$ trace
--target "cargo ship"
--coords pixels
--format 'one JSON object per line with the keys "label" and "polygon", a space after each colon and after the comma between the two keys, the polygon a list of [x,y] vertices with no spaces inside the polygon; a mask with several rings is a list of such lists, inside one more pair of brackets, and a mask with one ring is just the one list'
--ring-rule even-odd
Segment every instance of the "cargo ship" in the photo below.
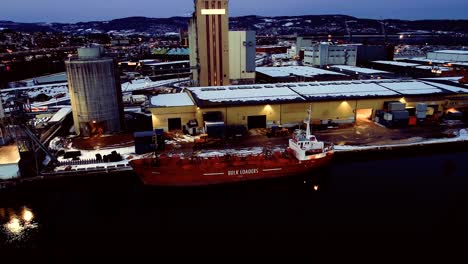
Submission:
{"label": "cargo ship", "polygon": [[222,152],[213,150],[212,152],[208,151],[202,154],[193,154],[189,156],[178,155],[156,154],[149,158],[131,159],[130,164],[134,171],[142,180],[145,185],[166,186],[196,186],[229,183],[244,181],[304,175],[319,167],[329,164],[334,154],[333,145],[320,141],[310,133],[310,107],[308,119],[304,121],[306,125],[306,130],[296,129],[289,140],[287,147],[273,149],[266,147],[262,147],[260,152],[254,153],[240,149]]}

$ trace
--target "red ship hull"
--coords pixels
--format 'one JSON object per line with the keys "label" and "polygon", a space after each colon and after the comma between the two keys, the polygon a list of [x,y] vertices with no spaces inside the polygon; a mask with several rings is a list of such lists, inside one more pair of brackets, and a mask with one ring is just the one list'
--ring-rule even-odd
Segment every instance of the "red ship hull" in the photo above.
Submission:
{"label": "red ship hull", "polygon": [[330,163],[333,155],[333,151],[329,151],[307,161],[300,161],[293,157],[285,157],[281,155],[275,155],[267,157],[262,155],[245,157],[232,157],[228,158],[224,157],[214,158],[186,158],[162,157],[158,159],[150,158],[131,160],[130,163],[137,175],[141,178],[145,185],[166,186],[196,186],[238,182],[243,181],[293,176],[305,174],[317,168],[325,166]]}

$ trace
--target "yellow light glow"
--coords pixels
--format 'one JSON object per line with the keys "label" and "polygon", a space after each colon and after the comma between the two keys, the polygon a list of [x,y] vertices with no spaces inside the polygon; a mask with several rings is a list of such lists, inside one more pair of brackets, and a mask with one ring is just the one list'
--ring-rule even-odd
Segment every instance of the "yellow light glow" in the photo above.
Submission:
{"label": "yellow light glow", "polygon": [[271,104],[270,106],[269,104],[265,106],[264,110],[267,111],[271,111],[272,109]]}
{"label": "yellow light glow", "polygon": [[399,101],[402,103],[407,103],[404,97],[402,97]]}
{"label": "yellow light glow", "polygon": [[34,218],[34,214],[29,210],[26,207],[23,211],[23,212],[22,216],[24,221],[29,222]]}
{"label": "yellow light glow", "polygon": [[400,35],[399,38],[402,39],[404,38],[404,35]]}
{"label": "yellow light glow", "polygon": [[6,229],[12,233],[17,234],[22,232],[23,228],[18,218],[14,217],[6,224],[5,225]]}
{"label": "yellow light glow", "polygon": [[313,187],[315,191],[318,191],[319,187],[318,185],[314,185]]}
{"label": "yellow light glow", "polygon": [[224,15],[226,14],[226,10],[224,9],[202,9],[201,12],[202,15]]}

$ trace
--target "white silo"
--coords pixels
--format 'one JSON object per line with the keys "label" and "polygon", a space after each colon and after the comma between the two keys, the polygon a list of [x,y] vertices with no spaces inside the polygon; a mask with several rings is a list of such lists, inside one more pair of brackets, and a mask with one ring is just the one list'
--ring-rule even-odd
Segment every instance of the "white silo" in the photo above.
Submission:
{"label": "white silo", "polygon": [[66,68],[75,129],[77,134],[83,136],[89,136],[119,132],[122,128],[123,124],[123,117],[122,94],[120,84],[119,76],[116,72],[115,64],[113,58],[103,57],[103,48],[98,46],[96,47],[78,48],[78,57],[72,57],[65,62]]}

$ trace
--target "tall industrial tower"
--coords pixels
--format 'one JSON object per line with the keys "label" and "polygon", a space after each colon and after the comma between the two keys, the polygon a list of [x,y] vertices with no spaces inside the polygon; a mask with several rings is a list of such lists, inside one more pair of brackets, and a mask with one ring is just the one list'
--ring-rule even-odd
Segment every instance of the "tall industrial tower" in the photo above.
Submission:
{"label": "tall industrial tower", "polygon": [[189,23],[189,31],[190,63],[192,70],[194,84],[198,86],[214,86],[229,85],[229,41],[228,0],[195,0],[195,11]]}
{"label": "tall industrial tower", "polygon": [[103,57],[103,48],[98,46],[96,47],[78,48],[78,57],[71,58],[65,62],[69,87],[69,91],[72,108],[75,129],[77,134],[83,136],[91,136],[119,132],[123,126],[123,110],[121,86],[118,74],[112,58]]}

